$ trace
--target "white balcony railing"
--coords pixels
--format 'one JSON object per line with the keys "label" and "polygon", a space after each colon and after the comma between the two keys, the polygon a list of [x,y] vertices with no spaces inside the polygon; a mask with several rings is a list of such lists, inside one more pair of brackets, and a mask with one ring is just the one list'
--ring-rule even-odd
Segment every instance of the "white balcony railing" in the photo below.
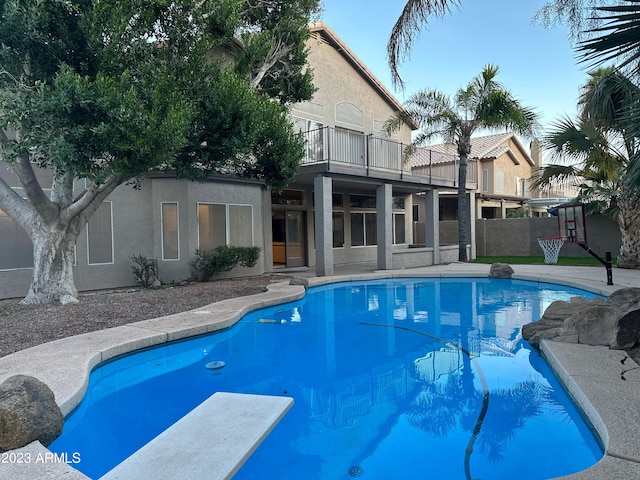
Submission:
{"label": "white balcony railing", "polygon": [[[325,127],[304,132],[307,149],[302,165],[325,163],[330,168],[332,164],[362,168],[362,176],[370,176],[372,171],[384,171],[420,177],[428,177],[430,182],[457,185],[459,162],[456,156],[434,152],[430,155],[428,149],[421,149],[418,154],[421,158],[420,165],[412,168],[410,158],[406,153],[407,145],[384,138],[343,129],[338,129],[330,127]],[[469,161],[467,172],[467,187],[473,189],[477,188],[477,170],[475,161]]]}

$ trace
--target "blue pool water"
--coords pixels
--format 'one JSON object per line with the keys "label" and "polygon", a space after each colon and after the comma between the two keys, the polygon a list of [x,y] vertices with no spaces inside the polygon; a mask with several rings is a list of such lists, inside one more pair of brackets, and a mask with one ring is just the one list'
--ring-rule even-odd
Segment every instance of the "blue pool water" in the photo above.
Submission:
{"label": "blue pool water", "polygon": [[[234,478],[241,479],[466,479],[548,479],[588,468],[603,456],[602,448],[542,358],[521,337],[521,326],[538,318],[553,300],[595,296],[583,291],[549,284],[497,279],[427,279],[422,278],[336,284],[313,288],[301,300],[247,314],[233,329],[139,352],[105,364],[91,374],[89,389],[82,403],[66,420],[63,434],[49,448],[56,453],[78,454],[82,461],[74,466],[92,478],[98,478],[217,391],[292,396],[296,404]],[[225,361],[226,367],[214,371],[204,367],[211,361]]]}

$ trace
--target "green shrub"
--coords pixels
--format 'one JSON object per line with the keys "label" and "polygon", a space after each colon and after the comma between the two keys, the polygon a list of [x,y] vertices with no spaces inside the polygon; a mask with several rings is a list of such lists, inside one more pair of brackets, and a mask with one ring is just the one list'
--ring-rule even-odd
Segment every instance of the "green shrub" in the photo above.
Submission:
{"label": "green shrub", "polygon": [[157,272],[157,261],[154,259],[149,259],[142,254],[138,254],[129,258],[135,263],[131,268],[137,283],[141,285],[144,288],[148,288],[156,278],[159,279]]}
{"label": "green shrub", "polygon": [[213,249],[197,249],[195,252],[195,258],[189,263],[191,267],[194,278],[198,281],[209,281],[212,277],[221,273],[229,271],[236,266],[248,267],[252,267],[257,264],[260,254],[260,247],[254,247],[224,246],[220,246]]}

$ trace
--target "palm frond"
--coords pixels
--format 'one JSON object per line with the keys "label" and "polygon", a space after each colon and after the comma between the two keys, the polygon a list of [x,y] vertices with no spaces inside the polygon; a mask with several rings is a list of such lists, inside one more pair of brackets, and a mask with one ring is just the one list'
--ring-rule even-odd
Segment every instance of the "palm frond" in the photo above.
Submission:
{"label": "palm frond", "polygon": [[599,130],[620,135],[628,154],[633,144],[633,136],[630,132],[633,125],[638,123],[635,119],[632,112],[637,105],[640,98],[640,88],[615,67],[599,68],[589,73],[590,78],[584,87],[579,103],[581,110],[581,121],[592,125]]}
{"label": "palm frond", "polygon": [[589,30],[588,33],[596,35],[592,38],[582,41],[578,45],[578,49],[582,54],[582,61],[591,62],[591,65],[596,66],[615,59],[619,68],[634,65],[634,70],[640,60],[640,14],[640,2],[636,0],[624,0],[626,4],[620,5],[596,7],[595,11],[609,13],[600,17],[600,21],[604,22],[603,26]]}
{"label": "palm frond", "polygon": [[575,185],[580,177],[580,169],[572,165],[549,164],[534,170],[529,180],[531,188],[539,190],[544,190],[550,187],[558,185]]}
{"label": "palm frond", "polygon": [[441,18],[449,12],[452,6],[459,6],[459,0],[408,0],[401,14],[395,24],[392,30],[387,47],[387,54],[388,62],[391,72],[393,85],[402,87],[403,83],[398,71],[399,64],[406,58],[413,44],[423,27],[431,17],[436,18]]}

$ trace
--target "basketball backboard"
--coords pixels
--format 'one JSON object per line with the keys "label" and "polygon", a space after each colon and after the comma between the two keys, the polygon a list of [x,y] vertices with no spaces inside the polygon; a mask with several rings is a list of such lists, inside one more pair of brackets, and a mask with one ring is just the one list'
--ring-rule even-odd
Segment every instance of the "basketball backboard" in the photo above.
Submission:
{"label": "basketball backboard", "polygon": [[573,204],[571,205],[566,205],[558,206],[557,210],[559,226],[559,236],[566,242],[572,242],[582,244],[587,244],[586,230],[584,210],[584,204]]}

